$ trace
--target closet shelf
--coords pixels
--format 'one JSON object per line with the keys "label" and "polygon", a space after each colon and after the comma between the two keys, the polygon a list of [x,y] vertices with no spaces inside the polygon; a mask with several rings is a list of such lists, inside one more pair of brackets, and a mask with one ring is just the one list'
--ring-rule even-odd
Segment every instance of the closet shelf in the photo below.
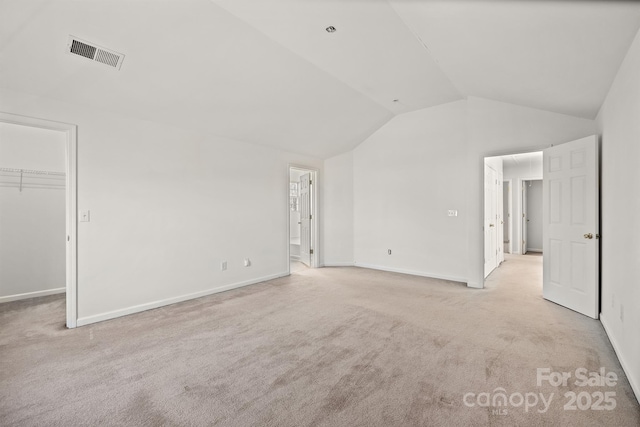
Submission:
{"label": "closet shelf", "polygon": [[65,188],[65,182],[59,182],[65,180],[66,174],[62,172],[28,169],[8,168],[0,167],[0,186],[5,187],[18,187],[20,192],[25,188]]}
{"label": "closet shelf", "polygon": [[64,177],[65,173],[63,172],[47,171],[27,169],[8,168],[0,167],[0,172],[8,172],[26,174],[43,175],[60,176]]}

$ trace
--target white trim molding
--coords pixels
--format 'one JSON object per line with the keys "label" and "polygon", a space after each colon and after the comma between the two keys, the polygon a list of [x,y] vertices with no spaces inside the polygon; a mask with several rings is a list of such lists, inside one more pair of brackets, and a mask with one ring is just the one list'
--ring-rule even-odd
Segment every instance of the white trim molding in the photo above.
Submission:
{"label": "white trim molding", "polygon": [[65,286],[61,288],[58,288],[40,291],[31,292],[0,297],[0,303],[4,303],[8,302],[21,300],[52,295],[57,294],[64,293],[66,290]]}
{"label": "white trim molding", "polygon": [[425,272],[420,271],[397,268],[355,262],[353,266],[364,268],[398,273],[424,277],[437,279],[450,281],[462,283],[467,283],[467,279],[459,277],[436,274]]}
{"label": "white trim molding", "polygon": [[157,308],[222,292],[271,280],[283,277],[288,276],[290,272],[284,272],[276,274],[246,281],[221,286],[201,291],[165,299],[142,304],[112,311],[83,317],[77,318],[77,326],[83,326],[128,315],[137,313]]}
{"label": "white trim molding", "polygon": [[605,331],[612,346],[629,382],[637,400],[640,404],[640,384],[636,383],[633,375],[630,375],[632,371],[629,369],[631,366],[625,359],[616,340],[611,332],[611,328],[607,326],[608,322],[605,316],[600,312],[599,319]]}
{"label": "white trim molding", "polygon": [[325,261],[323,265],[325,267],[352,267],[356,265],[355,262],[339,262]]}

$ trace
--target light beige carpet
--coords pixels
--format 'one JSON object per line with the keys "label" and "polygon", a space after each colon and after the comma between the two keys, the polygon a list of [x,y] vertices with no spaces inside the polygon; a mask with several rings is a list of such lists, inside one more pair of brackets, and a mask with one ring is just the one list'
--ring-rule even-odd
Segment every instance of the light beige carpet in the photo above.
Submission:
{"label": "light beige carpet", "polygon": [[[450,282],[356,268],[305,269],[288,277],[73,330],[64,328],[64,299],[59,296],[0,304],[0,426],[78,426],[99,425],[192,426],[330,426],[511,425],[640,426],[640,408],[600,323],[542,299],[540,282],[542,257],[511,256],[490,276],[486,290],[475,290]],[[536,385],[536,368],[549,368],[549,372],[573,372],[582,367],[595,372],[601,367],[618,375],[617,385],[601,387],[577,386],[570,380],[566,386]],[[597,392],[616,393],[614,410],[584,409],[587,397],[598,400]],[[525,408],[517,394],[533,401],[532,393],[545,397],[555,394],[545,413],[543,403]],[[582,393],[581,409],[565,410],[567,392]],[[485,398],[499,396],[502,389],[514,404],[485,406]]]}

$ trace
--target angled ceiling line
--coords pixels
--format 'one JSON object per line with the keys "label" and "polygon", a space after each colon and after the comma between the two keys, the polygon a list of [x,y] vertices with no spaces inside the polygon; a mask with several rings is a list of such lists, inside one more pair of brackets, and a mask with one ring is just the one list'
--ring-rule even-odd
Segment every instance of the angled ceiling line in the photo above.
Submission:
{"label": "angled ceiling line", "polygon": [[422,39],[415,30],[411,27],[401,15],[393,4],[393,2],[389,0],[386,0],[387,2],[398,18],[413,36],[420,44],[425,50],[427,54],[434,62],[437,66],[441,73],[447,80],[455,90],[460,97],[460,98],[465,99],[467,98],[468,94],[464,94],[462,90],[453,82],[449,76],[442,67],[438,60],[434,56],[426,43]]}

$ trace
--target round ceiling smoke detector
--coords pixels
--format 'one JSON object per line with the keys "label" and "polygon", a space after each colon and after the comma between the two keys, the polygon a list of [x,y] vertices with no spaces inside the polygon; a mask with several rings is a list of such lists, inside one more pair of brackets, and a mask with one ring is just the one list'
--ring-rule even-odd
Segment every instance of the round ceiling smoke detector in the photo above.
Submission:
{"label": "round ceiling smoke detector", "polygon": [[327,32],[332,33],[336,31],[336,28],[333,26],[328,26],[326,29]]}

